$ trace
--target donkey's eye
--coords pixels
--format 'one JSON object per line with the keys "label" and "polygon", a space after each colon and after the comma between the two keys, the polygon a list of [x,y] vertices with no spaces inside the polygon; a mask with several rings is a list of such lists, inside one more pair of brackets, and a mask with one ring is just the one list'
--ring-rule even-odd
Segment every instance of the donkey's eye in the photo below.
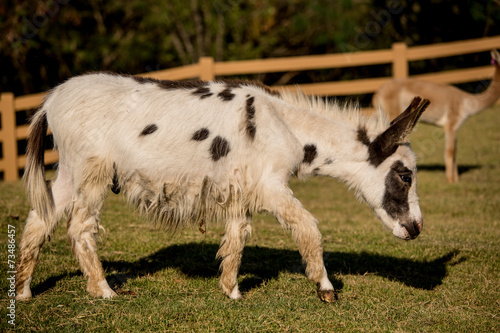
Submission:
{"label": "donkey's eye", "polygon": [[402,181],[406,183],[410,186],[411,186],[412,180],[411,174],[400,174],[400,177]]}

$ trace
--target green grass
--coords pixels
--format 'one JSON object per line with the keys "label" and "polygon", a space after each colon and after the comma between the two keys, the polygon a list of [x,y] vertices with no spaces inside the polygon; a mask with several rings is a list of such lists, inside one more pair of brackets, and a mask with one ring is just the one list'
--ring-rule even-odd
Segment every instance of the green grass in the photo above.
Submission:
{"label": "green grass", "polygon": [[[293,180],[291,186],[296,195],[319,220],[324,239],[325,261],[333,284],[338,291],[338,301],[332,304],[321,303],[315,293],[315,288],[304,275],[304,268],[294,243],[273,218],[263,215],[254,217],[253,233],[245,250],[239,281],[245,299],[233,301],[223,296],[218,286],[218,262],[214,259],[223,228],[211,224],[204,235],[195,228],[184,230],[173,236],[152,229],[124,205],[122,196],[110,195],[103,212],[102,223],[106,229],[99,251],[109,282],[121,294],[116,299],[104,300],[89,297],[85,291],[86,284],[66,238],[64,225],[58,228],[52,240],[44,248],[32,282],[34,297],[29,303],[16,303],[16,331],[93,332],[133,332],[138,331],[171,332],[492,332],[500,330],[500,107],[496,107],[468,120],[459,132],[458,161],[462,171],[460,184],[446,184],[443,163],[443,134],[440,128],[420,124],[412,137],[413,146],[419,157],[419,194],[425,222],[422,234],[415,240],[408,242],[395,239],[374,216],[368,207],[359,203],[344,186],[331,179],[314,178],[304,182]],[[0,183],[0,291],[0,332],[13,329],[7,322],[7,225],[15,225],[17,245],[29,207],[20,182]]]}

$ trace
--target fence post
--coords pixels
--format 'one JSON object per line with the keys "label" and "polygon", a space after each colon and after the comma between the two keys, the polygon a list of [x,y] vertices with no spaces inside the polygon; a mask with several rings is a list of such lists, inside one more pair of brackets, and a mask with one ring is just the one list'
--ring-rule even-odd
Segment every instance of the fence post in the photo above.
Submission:
{"label": "fence post", "polygon": [[3,151],[3,158],[5,163],[4,178],[7,181],[18,180],[18,164],[16,130],[16,121],[14,105],[14,93],[2,93],[0,96],[0,108],[3,137],[2,147]]}
{"label": "fence post", "polygon": [[209,81],[214,79],[215,78],[214,71],[214,59],[211,57],[201,57],[199,61],[200,69],[200,79],[203,80]]}
{"label": "fence post", "polygon": [[399,42],[392,44],[393,56],[393,62],[392,66],[393,78],[407,78],[409,75],[409,69],[407,57],[407,44]]}

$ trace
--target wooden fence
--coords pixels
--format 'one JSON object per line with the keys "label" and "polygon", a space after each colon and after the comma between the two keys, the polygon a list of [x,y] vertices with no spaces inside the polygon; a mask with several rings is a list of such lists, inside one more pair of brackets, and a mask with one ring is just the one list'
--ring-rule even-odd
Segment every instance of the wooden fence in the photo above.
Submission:
{"label": "wooden fence", "polygon": [[[394,43],[391,49],[371,51],[321,55],[252,60],[220,62],[215,62],[213,58],[205,57],[201,58],[198,63],[185,66],[140,74],[140,76],[162,79],[176,80],[198,78],[205,80],[211,80],[217,77],[264,73],[313,70],[375,65],[380,64],[392,64],[392,76],[344,81],[315,83],[299,85],[305,93],[321,96],[337,96],[373,93],[385,82],[393,78],[404,78],[409,76],[409,62],[481,52],[500,48],[500,36],[479,39],[422,46],[408,47],[403,43]],[[1,146],[0,165],[0,173],[6,181],[19,179],[19,170],[24,168],[26,161],[26,157],[23,152],[18,152],[18,141],[26,139],[29,125],[16,126],[16,113],[36,108],[40,105],[46,93],[41,93],[16,97],[10,92],[0,94],[0,114],[1,118],[0,141]],[[417,75],[411,77],[432,81],[452,84],[483,80],[491,78],[494,70],[492,65],[472,68]],[[46,164],[56,163],[58,159],[58,152],[48,149],[45,153],[45,160]]]}

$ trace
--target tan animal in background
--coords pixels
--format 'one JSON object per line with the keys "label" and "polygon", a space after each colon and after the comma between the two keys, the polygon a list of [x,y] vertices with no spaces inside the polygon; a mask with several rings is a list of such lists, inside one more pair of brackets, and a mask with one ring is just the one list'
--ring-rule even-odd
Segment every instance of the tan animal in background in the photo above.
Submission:
{"label": "tan animal in background", "polygon": [[380,107],[393,119],[404,109],[403,105],[408,105],[414,96],[420,96],[430,100],[431,104],[420,120],[424,122],[443,127],[445,131],[445,163],[446,175],[448,182],[453,183],[458,182],[458,168],[456,160],[456,132],[467,118],[484,110],[495,103],[500,96],[500,53],[496,50],[491,50],[492,63],[495,67],[495,73],[489,86],[484,92],[477,94],[471,94],[450,85],[412,79],[398,79],[392,80],[382,85],[373,98],[373,104],[375,108]]}

